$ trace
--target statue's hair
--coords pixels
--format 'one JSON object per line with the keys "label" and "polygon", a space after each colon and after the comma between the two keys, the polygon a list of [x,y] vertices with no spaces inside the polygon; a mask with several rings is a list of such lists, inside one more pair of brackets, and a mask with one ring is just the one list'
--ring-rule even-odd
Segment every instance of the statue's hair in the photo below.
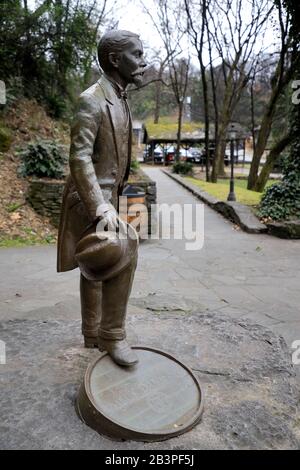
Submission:
{"label": "statue's hair", "polygon": [[120,53],[125,48],[132,38],[139,38],[139,35],[125,30],[111,30],[104,34],[100,40],[98,44],[98,60],[101,67],[104,71],[108,71],[110,67],[109,57],[109,53]]}

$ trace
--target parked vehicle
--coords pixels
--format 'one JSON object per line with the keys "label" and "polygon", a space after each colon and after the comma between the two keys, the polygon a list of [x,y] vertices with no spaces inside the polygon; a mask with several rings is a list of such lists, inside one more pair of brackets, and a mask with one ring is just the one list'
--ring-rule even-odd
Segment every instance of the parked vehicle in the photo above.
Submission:
{"label": "parked vehicle", "polygon": [[143,162],[146,163],[149,159],[149,150],[146,148],[143,152]]}
{"label": "parked vehicle", "polygon": [[200,148],[195,148],[191,147],[189,150],[190,157],[187,158],[187,162],[188,161],[192,163],[201,163],[202,157],[202,153]]}
{"label": "parked vehicle", "polygon": [[[210,164],[211,165],[212,165],[215,154],[215,147],[213,146],[211,146],[209,150]],[[200,163],[203,165],[207,164],[206,163],[206,152],[204,148],[201,152]]]}
{"label": "parked vehicle", "polygon": [[[247,155],[247,153],[244,154],[244,148],[241,146],[236,147],[236,144],[234,147],[234,163],[245,162],[251,162],[252,160],[252,154],[251,156]],[[227,162],[230,163],[230,157],[231,159],[230,152],[230,145],[228,145],[225,152],[225,159],[229,161]]]}
{"label": "parked vehicle", "polygon": [[[154,153],[154,162],[157,163],[163,163],[164,159],[164,156],[162,148],[159,146],[155,148]],[[151,150],[150,148],[146,149],[145,149],[143,153],[143,160],[145,163],[151,161],[152,161],[152,157]]]}
{"label": "parked vehicle", "polygon": [[166,164],[173,163],[175,160],[175,152],[176,150],[174,146],[173,145],[168,147],[165,150],[165,160]]}
{"label": "parked vehicle", "polygon": [[[185,149],[181,148],[180,151],[180,161],[188,161],[194,163],[195,163],[196,159],[196,156],[191,153],[189,149]],[[166,163],[172,163],[175,161],[175,157],[176,149],[174,146],[170,146],[165,152],[165,159]]]}
{"label": "parked vehicle", "polygon": [[163,149],[159,146],[157,146],[154,151],[154,162],[157,163],[163,163],[164,161],[164,156]]}
{"label": "parked vehicle", "polygon": [[[231,160],[231,157],[230,150],[226,149],[224,157],[225,165],[229,165]],[[239,162],[239,155],[235,150],[234,155],[234,162],[235,164]]]}
{"label": "parked vehicle", "polygon": [[165,151],[165,160],[166,164],[173,163],[175,160],[175,150],[173,146],[169,148]]}

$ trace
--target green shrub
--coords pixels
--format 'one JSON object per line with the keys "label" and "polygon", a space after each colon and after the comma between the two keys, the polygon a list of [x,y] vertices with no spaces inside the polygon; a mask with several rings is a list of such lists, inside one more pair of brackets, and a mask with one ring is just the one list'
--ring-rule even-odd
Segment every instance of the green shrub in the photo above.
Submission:
{"label": "green shrub", "polygon": [[19,172],[23,176],[28,176],[45,177],[58,179],[62,179],[64,175],[65,164],[67,160],[66,155],[62,147],[53,141],[41,140],[36,142],[27,144],[27,147],[19,152],[22,161]]}
{"label": "green shrub", "polygon": [[177,174],[184,175],[188,175],[192,176],[193,174],[193,167],[192,163],[188,162],[177,162],[175,163],[174,163],[172,171]]}
{"label": "green shrub", "polygon": [[57,95],[49,95],[45,97],[47,109],[49,115],[55,119],[60,119],[64,117],[66,113],[67,109],[66,108],[66,100]]}
{"label": "green shrub", "polygon": [[288,157],[283,160],[283,178],[282,182],[276,183],[266,189],[262,197],[259,212],[260,217],[269,217],[274,220],[281,220],[293,217],[300,217],[300,159],[291,160]]}
{"label": "green shrub", "polygon": [[283,154],[279,156],[274,164],[272,172],[275,172],[282,173],[282,172],[284,168],[285,162],[287,158],[287,155],[285,154]]}
{"label": "green shrub", "polygon": [[139,163],[136,159],[132,159],[131,161],[130,168],[130,173],[132,174],[136,174],[138,171],[140,167]]}
{"label": "green shrub", "polygon": [[299,217],[300,215],[300,186],[298,183],[298,187],[289,181],[285,181],[276,183],[267,188],[262,198],[259,213],[260,217],[269,217],[274,220],[287,219],[294,216]]}

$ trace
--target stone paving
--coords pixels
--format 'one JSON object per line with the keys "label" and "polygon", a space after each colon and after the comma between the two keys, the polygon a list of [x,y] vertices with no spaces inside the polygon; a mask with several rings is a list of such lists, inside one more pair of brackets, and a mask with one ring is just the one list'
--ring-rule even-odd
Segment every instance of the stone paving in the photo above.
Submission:
{"label": "stone paving", "polygon": [[[220,311],[234,318],[247,317],[258,323],[269,327],[276,333],[283,335],[289,347],[294,340],[300,339],[300,240],[283,240],[263,234],[248,234],[240,230],[221,216],[205,206],[205,232],[203,249],[197,252],[184,250],[184,240],[161,240],[157,243],[152,242],[142,247],[139,268],[145,272],[147,283],[144,292],[153,290],[172,294],[188,300],[194,301],[201,306],[201,311]],[[158,202],[174,203],[178,201],[182,204],[199,203],[191,194],[164,175],[156,168],[146,168],[147,174],[158,182]],[[137,292],[141,292],[139,278],[135,285]],[[162,263],[156,262],[158,258]]]}
{"label": "stone paving", "polygon": [[[293,376],[299,372],[300,366],[290,367],[291,342],[300,338],[299,293],[300,241],[276,239],[267,235],[251,235],[241,231],[209,208],[205,207],[205,228],[204,247],[199,251],[185,251],[185,240],[152,240],[141,243],[138,267],[129,308],[129,333],[132,340],[145,341],[177,354],[195,369],[204,385],[206,395],[212,386],[212,396],[208,398],[202,426],[180,438],[153,445],[154,448],[297,448],[299,441],[299,419],[296,412],[299,395]],[[55,270],[56,248],[49,246],[0,250],[0,339],[7,343],[7,365],[0,365],[1,379],[1,409],[4,410],[0,433],[0,448],[137,448],[136,443],[112,444],[78,422],[73,407],[73,401],[87,363],[96,352],[84,350],[80,344],[79,279],[78,271],[57,274]],[[198,203],[193,196],[156,168],[146,168],[147,174],[158,182],[158,202],[188,204]],[[235,408],[228,398],[238,390],[240,399]],[[232,357],[231,344],[239,345],[239,355]],[[213,354],[209,344],[216,344],[217,354]],[[70,423],[66,422],[66,410],[70,411]],[[214,409],[214,401],[222,405],[219,410]],[[222,404],[222,393],[226,390],[226,399]],[[57,421],[54,412],[57,406],[59,411]],[[267,355],[265,348],[267,343],[270,348]],[[43,399],[47,400],[47,407],[43,407]],[[285,339],[287,348],[279,336]],[[298,420],[298,428],[293,420]],[[60,370],[58,377],[54,372]]]}
{"label": "stone paving", "polygon": [[[96,350],[84,349],[80,339],[80,320],[16,320],[0,324],[2,338],[7,342],[7,365],[3,367],[0,379],[1,392],[0,401],[1,414],[0,431],[0,449],[149,449],[298,449],[300,441],[298,404],[299,392],[286,348],[279,337],[262,327],[245,320],[232,319],[220,313],[188,313],[171,311],[160,315],[146,313],[130,314],[128,324],[129,342],[159,348],[171,353],[190,367],[199,379],[204,395],[204,411],[201,422],[192,430],[179,437],[162,442],[151,443],[133,442],[113,442],[99,435],[82,423],[76,414],[74,406],[79,387],[88,364],[99,354]],[[154,414],[161,415],[162,410],[144,397],[145,406]],[[166,396],[169,412],[172,412],[170,397]],[[149,395],[157,400],[155,389]]]}

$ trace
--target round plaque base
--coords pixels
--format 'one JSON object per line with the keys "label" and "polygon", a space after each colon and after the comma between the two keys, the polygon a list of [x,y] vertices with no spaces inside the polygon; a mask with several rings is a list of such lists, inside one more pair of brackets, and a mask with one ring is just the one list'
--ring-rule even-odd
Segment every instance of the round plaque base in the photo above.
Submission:
{"label": "round plaque base", "polygon": [[203,398],[199,382],[188,368],[172,356],[160,350],[141,346],[133,347],[139,359],[138,365],[131,367],[121,367],[115,364],[106,352],[102,354],[92,363],[88,367],[77,398],[76,407],[78,413],[83,422],[101,434],[116,440],[132,440],[149,442],[164,440],[180,435],[194,427],[200,420],[203,408]]}

